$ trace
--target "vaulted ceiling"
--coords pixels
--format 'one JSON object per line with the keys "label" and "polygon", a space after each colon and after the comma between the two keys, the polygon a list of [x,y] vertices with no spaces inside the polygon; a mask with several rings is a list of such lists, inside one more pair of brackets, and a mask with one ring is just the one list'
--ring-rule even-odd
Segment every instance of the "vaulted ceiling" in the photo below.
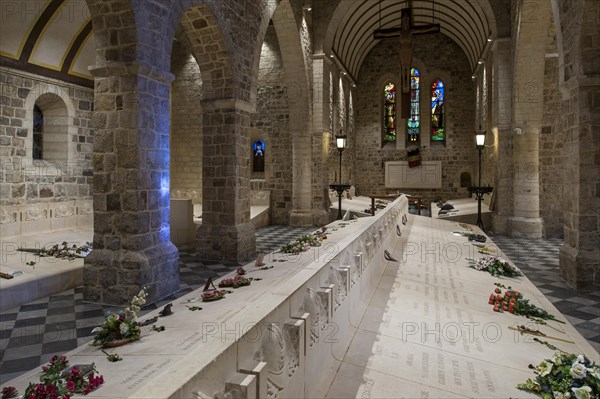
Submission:
{"label": "vaulted ceiling", "polygon": [[[379,41],[373,38],[374,30],[380,28],[400,27],[401,10],[409,7],[409,0],[342,0],[336,12],[339,16],[332,18],[339,21],[333,39],[331,49],[353,78],[357,78],[362,63],[369,52]],[[494,14],[487,0],[413,0],[412,4],[414,24],[440,23],[440,32],[451,38],[461,47],[474,70],[489,39],[496,36],[496,24]]]}
{"label": "vaulted ceiling", "polygon": [[[90,86],[93,80],[87,68],[95,63],[95,43],[89,11],[85,1],[63,0],[19,0],[3,3],[0,9],[0,65],[6,66]],[[409,0],[341,0],[336,11],[338,22],[331,43],[331,49],[353,77],[357,77],[361,64],[369,52],[379,41],[373,38],[373,31],[378,28],[399,27],[401,10],[408,7]],[[487,0],[412,0],[414,24],[437,23],[441,24],[441,32],[456,41],[463,50],[474,70],[488,39],[496,36],[496,24],[493,12]]]}
{"label": "vaulted ceiling", "polygon": [[6,66],[90,86],[93,79],[88,70],[88,66],[95,64],[95,43],[90,15],[85,1],[59,0],[23,0],[3,3],[1,8],[0,41],[0,65]]}

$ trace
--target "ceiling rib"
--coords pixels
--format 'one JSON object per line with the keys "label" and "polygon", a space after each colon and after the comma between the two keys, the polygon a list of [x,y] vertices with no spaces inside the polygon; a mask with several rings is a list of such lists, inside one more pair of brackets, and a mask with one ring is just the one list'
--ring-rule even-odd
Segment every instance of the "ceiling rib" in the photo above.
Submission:
{"label": "ceiling rib", "polygon": [[[428,0],[414,0],[413,5],[413,17],[416,25],[424,23],[440,23],[441,27],[440,31],[456,42],[464,52],[468,59],[472,69],[476,68],[479,58],[484,50],[487,40],[494,30],[482,3],[486,0],[446,0],[442,1]],[[349,72],[357,77],[361,65],[369,52],[379,41],[373,38],[373,31],[379,27],[388,28],[400,25],[401,10],[408,7],[408,0],[394,2],[386,0],[377,3],[372,0],[360,0],[350,7],[340,22],[333,38],[332,49]]]}

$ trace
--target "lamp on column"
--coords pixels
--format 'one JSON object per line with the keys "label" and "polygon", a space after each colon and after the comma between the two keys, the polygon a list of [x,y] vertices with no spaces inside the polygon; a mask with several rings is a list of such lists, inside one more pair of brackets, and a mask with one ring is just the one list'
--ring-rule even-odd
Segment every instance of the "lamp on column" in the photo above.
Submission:
{"label": "lamp on column", "polygon": [[331,184],[329,187],[337,193],[338,197],[338,211],[337,220],[342,219],[342,198],[344,191],[349,190],[350,186],[349,184],[342,184],[342,154],[346,147],[346,143],[347,137],[344,135],[336,135],[336,146],[339,152],[339,184]]}
{"label": "lamp on column", "polygon": [[491,187],[482,187],[481,181],[482,171],[481,173],[482,163],[482,153],[485,146],[485,142],[486,132],[481,130],[481,128],[476,134],[476,148],[478,149],[479,157],[479,162],[478,166],[479,170],[478,177],[478,187],[471,187],[471,192],[475,192],[478,203],[477,221],[476,224],[483,232],[484,228],[482,220],[481,207],[481,203],[484,194],[489,193],[494,189]]}

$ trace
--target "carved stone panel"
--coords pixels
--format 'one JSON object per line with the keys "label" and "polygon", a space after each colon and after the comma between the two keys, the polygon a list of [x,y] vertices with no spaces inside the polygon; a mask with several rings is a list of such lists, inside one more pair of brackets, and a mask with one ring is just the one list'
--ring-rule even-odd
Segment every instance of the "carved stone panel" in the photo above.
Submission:
{"label": "carved stone panel", "polygon": [[269,323],[263,331],[262,343],[259,351],[256,355],[255,360],[266,363],[267,372],[266,397],[274,399],[281,397],[282,392],[286,389],[298,371],[300,366],[300,351],[303,340],[302,332],[303,328],[303,321],[293,323],[285,323],[282,330],[277,323]]}

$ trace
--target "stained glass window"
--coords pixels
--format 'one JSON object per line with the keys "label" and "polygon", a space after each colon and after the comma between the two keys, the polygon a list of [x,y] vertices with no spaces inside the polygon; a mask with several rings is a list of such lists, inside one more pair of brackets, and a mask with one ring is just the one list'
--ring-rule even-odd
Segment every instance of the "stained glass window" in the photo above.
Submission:
{"label": "stained glass window", "polygon": [[431,91],[431,140],[440,142],[445,140],[445,122],[444,117],[445,91],[444,82],[438,79],[432,84]]}
{"label": "stained glass window", "polygon": [[34,105],[33,114],[33,138],[32,159],[43,159],[43,114],[41,110],[38,105]]}
{"label": "stained glass window", "polygon": [[384,119],[383,123],[384,129],[384,136],[383,140],[386,142],[392,142],[396,140],[396,89],[393,83],[389,82],[384,89]]}
{"label": "stained glass window", "polygon": [[420,75],[419,70],[415,68],[411,68],[411,80],[410,78],[411,92],[410,117],[408,120],[408,142],[416,142],[419,140],[420,128]]}
{"label": "stained glass window", "polygon": [[260,140],[256,140],[253,145],[253,172],[265,172],[265,150],[266,150],[264,141]]}

